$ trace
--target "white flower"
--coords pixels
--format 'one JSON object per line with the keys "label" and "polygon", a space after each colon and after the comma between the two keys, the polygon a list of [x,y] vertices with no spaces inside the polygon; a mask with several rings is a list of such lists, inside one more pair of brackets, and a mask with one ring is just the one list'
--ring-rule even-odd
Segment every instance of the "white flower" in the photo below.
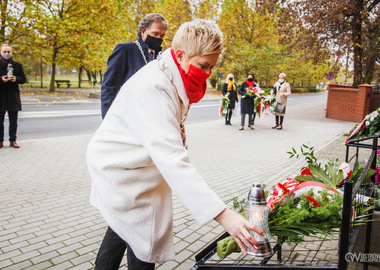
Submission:
{"label": "white flower", "polygon": [[368,120],[370,117],[370,115],[366,115],[365,118],[365,120]]}
{"label": "white flower", "polygon": [[369,126],[370,125],[370,121],[367,120],[365,123],[366,126]]}
{"label": "white flower", "polygon": [[371,116],[370,119],[371,123],[375,118],[375,116]]}

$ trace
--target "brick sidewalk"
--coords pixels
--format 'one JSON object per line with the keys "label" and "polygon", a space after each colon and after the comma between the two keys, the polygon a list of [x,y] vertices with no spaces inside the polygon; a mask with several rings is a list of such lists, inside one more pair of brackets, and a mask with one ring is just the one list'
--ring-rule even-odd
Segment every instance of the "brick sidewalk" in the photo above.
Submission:
{"label": "brick sidewalk", "polygon": [[[13,149],[6,147],[0,149],[0,168],[1,172],[0,193],[0,269],[92,269],[96,254],[105,231],[106,225],[97,211],[89,205],[90,182],[85,162],[85,150],[91,135],[76,136],[20,141],[21,149]],[[245,198],[252,182],[258,181],[271,186],[298,172],[302,165],[302,161],[289,160],[287,153],[292,147],[298,147],[303,143],[309,143],[318,149],[322,149],[352,127],[353,123],[333,120],[324,118],[324,100],[303,105],[288,107],[282,131],[272,130],[273,116],[257,119],[255,123],[256,130],[238,131],[238,117],[232,119],[233,126],[225,126],[222,120],[186,125],[191,160],[212,187],[225,202],[230,202],[234,196]],[[174,223],[176,260],[159,265],[155,269],[190,269],[194,263],[194,256],[212,240],[223,232],[223,228],[213,221],[203,226],[198,225],[180,201],[174,195]],[[122,269],[127,269],[124,259]]]}

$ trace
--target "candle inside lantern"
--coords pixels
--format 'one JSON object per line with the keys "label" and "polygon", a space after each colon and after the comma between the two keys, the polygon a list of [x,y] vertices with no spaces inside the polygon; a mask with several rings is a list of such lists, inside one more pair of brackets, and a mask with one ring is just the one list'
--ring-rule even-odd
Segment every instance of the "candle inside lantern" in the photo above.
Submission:
{"label": "candle inside lantern", "polygon": [[272,238],[269,229],[268,222],[269,208],[267,205],[265,195],[260,183],[254,183],[248,195],[247,202],[245,209],[246,217],[249,221],[257,226],[264,231],[265,235],[263,237],[255,232],[250,230],[250,232],[255,239],[259,242],[259,246],[255,246],[258,252],[256,254],[247,247],[247,252],[249,256],[258,257],[265,257],[272,256],[273,252],[268,241]]}

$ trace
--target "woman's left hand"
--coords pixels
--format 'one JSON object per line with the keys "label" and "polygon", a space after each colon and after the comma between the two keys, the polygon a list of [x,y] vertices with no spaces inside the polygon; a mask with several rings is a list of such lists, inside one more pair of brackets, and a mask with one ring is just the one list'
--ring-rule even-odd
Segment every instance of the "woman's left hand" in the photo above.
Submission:
{"label": "woman's left hand", "polygon": [[214,219],[222,225],[226,230],[234,239],[244,254],[247,255],[247,252],[245,246],[249,248],[253,252],[257,253],[257,249],[253,245],[259,246],[259,242],[248,232],[248,229],[254,231],[260,235],[264,236],[264,232],[260,228],[255,225],[251,223],[239,214],[229,209],[226,209],[216,217]]}

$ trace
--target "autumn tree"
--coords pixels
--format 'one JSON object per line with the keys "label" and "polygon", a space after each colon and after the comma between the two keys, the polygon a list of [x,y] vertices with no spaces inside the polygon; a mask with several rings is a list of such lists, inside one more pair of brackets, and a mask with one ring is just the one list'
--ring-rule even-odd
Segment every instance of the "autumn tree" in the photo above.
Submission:
{"label": "autumn tree", "polygon": [[245,78],[247,73],[253,72],[259,80],[265,80],[266,86],[279,70],[279,65],[287,58],[286,46],[279,43],[281,36],[276,27],[276,17],[271,14],[263,12],[259,13],[255,11],[255,7],[251,1],[241,0],[224,0],[218,22],[225,38],[225,52],[221,62],[221,66],[219,70],[227,73],[231,72],[240,79]]}
{"label": "autumn tree", "polygon": [[85,3],[91,6],[91,12],[86,12],[88,13],[76,23],[82,25],[82,28],[73,29],[71,34],[75,37],[70,45],[63,47],[57,61],[62,65],[69,67],[78,67],[78,84],[81,88],[81,74],[85,69],[90,75],[89,82],[97,80],[96,73],[100,76],[99,80],[102,81],[102,73],[105,69],[108,56],[110,55],[116,44],[123,42],[130,39],[135,38],[136,34],[127,29],[126,22],[131,23],[134,19],[131,15],[124,1],[118,0],[111,0],[106,4],[94,0],[90,0]]}
{"label": "autumn tree", "polygon": [[179,27],[184,23],[192,19],[192,13],[190,8],[190,4],[188,0],[163,0],[156,3],[155,11],[162,14],[167,22],[169,26],[169,28],[164,38],[163,47],[170,47],[173,38]]}
{"label": "autumn tree", "polygon": [[309,37],[315,37],[333,52],[340,53],[352,47],[354,62],[354,86],[363,82],[363,49],[365,37],[363,33],[364,28],[369,27],[372,22],[377,20],[379,11],[378,0],[355,0],[341,1],[337,0],[329,1],[322,0],[316,1],[292,0],[283,0],[286,4],[286,17],[292,20],[292,24],[298,26],[302,26],[305,34],[305,41],[311,43],[317,40]]}

